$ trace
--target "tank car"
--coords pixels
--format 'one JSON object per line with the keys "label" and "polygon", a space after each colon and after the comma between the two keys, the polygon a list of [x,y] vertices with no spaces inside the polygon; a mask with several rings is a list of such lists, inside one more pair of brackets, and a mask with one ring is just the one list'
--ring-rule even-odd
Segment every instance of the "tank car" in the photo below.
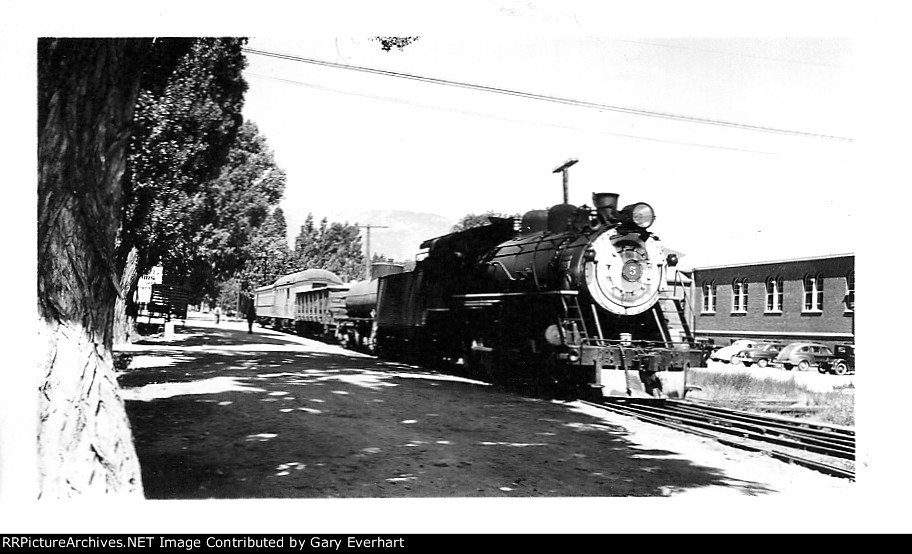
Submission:
{"label": "tank car", "polygon": [[390,262],[376,262],[371,265],[371,272],[370,279],[353,283],[343,296],[345,312],[339,319],[338,337],[344,346],[357,350],[373,352],[375,344],[377,292],[379,278],[389,275],[403,272],[403,265]]}
{"label": "tank car", "polygon": [[431,239],[422,244],[427,253],[412,272],[385,276],[379,280],[377,312],[377,346],[380,353],[391,356],[412,356],[422,360],[455,362],[474,374],[493,379],[506,377],[533,378],[608,394],[684,397],[687,369],[701,362],[702,354],[686,339],[674,341],[661,303],[668,300],[668,268],[676,264],[675,254],[667,255],[659,238],[649,230],[656,216],[651,206],[641,201],[618,210],[618,194],[600,193],[593,195],[594,208],[564,204],[526,213],[519,223],[511,219],[495,219],[488,225]]}

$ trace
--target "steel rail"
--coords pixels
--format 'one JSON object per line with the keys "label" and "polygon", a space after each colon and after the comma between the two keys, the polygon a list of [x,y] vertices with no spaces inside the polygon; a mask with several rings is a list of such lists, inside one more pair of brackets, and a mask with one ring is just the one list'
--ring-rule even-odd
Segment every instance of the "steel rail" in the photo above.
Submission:
{"label": "steel rail", "polygon": [[769,415],[765,415],[704,404],[684,400],[668,399],[664,403],[712,412],[735,415],[754,418],[758,418],[773,425],[777,424],[793,428],[797,425],[808,432],[823,433],[827,435],[850,437],[854,439],[855,435],[854,429],[848,427],[831,425],[804,421],[798,422],[794,420],[781,418],[780,416]]}
{"label": "steel rail", "polygon": [[742,430],[760,434],[767,440],[765,437],[797,441],[793,444],[782,444],[788,446],[812,450],[820,448],[819,453],[854,459],[855,449],[853,441],[846,441],[840,437],[822,437],[803,433],[798,429],[791,429],[780,425],[768,426],[760,420],[746,422],[737,417],[716,415],[691,410],[685,406],[668,408],[654,408],[673,417],[686,415],[695,418],[699,421],[703,419],[723,427]]}
{"label": "steel rail", "polygon": [[719,421],[718,415],[695,414],[685,411],[680,411],[656,405],[638,407],[631,405],[624,406],[635,411],[643,410],[647,413],[651,413],[657,416],[677,419],[683,424],[706,428],[711,430],[787,447],[850,460],[855,460],[855,449],[853,445],[836,444],[826,441],[821,441],[787,433],[778,428],[774,430],[776,434],[770,434],[770,430],[761,425],[739,423],[733,426],[731,421]]}
{"label": "steel rail", "polygon": [[635,418],[639,420],[707,438],[724,445],[749,451],[765,454],[780,460],[812,469],[833,476],[854,480],[856,475],[853,471],[829,464],[797,456],[770,448],[766,448],[731,439],[716,433],[693,427],[688,425],[671,422],[661,417],[654,417],[644,413],[628,410],[626,405],[599,403],[580,400],[581,403],[594,407]]}
{"label": "steel rail", "polygon": [[605,400],[620,405],[657,406],[670,406],[690,413],[706,415],[708,417],[714,415],[726,421],[754,423],[773,429],[780,429],[794,436],[811,437],[854,449],[855,433],[852,428],[782,418],[778,416],[760,414],[673,399],[666,399],[626,398],[618,397]]}
{"label": "steel rail", "polygon": [[[657,405],[648,405],[638,406],[631,404],[620,405],[623,410],[635,413],[640,413],[660,418],[671,418],[682,424],[711,430],[717,432],[739,436],[750,439],[786,447],[793,448],[845,459],[854,460],[855,456],[854,448],[849,449],[841,445],[820,445],[794,437],[785,437],[768,434],[762,425],[751,424],[736,427],[718,424],[706,420],[718,417],[677,411]],[[619,406],[609,402],[608,405]]]}
{"label": "steel rail", "polygon": [[682,404],[671,405],[674,410],[679,410],[684,413],[693,414],[698,417],[712,418],[726,424],[741,428],[759,430],[765,434],[776,434],[796,439],[805,443],[825,447],[831,447],[837,450],[850,451],[854,454],[855,448],[855,442],[854,437],[848,437],[825,432],[815,432],[807,430],[797,423],[790,426],[788,422],[774,421],[764,418],[761,414],[753,417],[736,414],[709,412],[690,406]]}

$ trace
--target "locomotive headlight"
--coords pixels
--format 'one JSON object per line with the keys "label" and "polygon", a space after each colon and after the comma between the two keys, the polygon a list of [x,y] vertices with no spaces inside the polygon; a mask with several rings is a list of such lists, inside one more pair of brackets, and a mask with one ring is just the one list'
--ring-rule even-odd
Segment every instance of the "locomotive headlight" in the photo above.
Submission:
{"label": "locomotive headlight", "polygon": [[555,346],[559,346],[563,343],[562,334],[557,324],[553,324],[546,328],[545,333],[545,340],[550,344]]}
{"label": "locomotive headlight", "polygon": [[632,224],[642,229],[646,229],[652,225],[655,219],[654,209],[648,203],[637,203],[625,207],[621,212],[621,217],[622,221]]}

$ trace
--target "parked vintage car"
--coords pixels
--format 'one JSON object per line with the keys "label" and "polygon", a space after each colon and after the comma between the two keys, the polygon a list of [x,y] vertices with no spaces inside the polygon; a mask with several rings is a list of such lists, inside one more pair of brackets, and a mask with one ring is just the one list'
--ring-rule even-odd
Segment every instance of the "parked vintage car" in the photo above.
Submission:
{"label": "parked vintage car", "polygon": [[819,373],[832,373],[838,375],[842,375],[855,372],[855,349],[854,345],[848,344],[840,344],[835,346],[833,355],[822,362],[818,367]]}
{"label": "parked vintage car", "polygon": [[736,362],[733,358],[733,363],[739,362],[748,367],[756,363],[759,367],[764,368],[768,366],[770,362],[776,358],[782,346],[774,343],[759,343],[756,347],[744,350],[736,354]]}
{"label": "parked vintage car", "polygon": [[780,366],[787,370],[790,370],[796,367],[801,371],[806,371],[812,367],[820,367],[821,363],[826,363],[826,360],[833,355],[833,352],[828,346],[817,343],[791,343],[782,349],[771,364],[778,367]]}
{"label": "parked vintage car", "polygon": [[738,363],[740,360],[736,357],[741,351],[754,348],[763,342],[751,339],[738,339],[728,346],[723,347],[713,352],[710,356],[710,360],[720,361],[726,363]]}

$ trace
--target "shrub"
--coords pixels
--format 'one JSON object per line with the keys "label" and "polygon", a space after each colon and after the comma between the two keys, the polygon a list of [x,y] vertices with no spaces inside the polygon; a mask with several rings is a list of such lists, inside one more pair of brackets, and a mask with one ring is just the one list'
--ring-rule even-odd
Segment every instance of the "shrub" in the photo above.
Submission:
{"label": "shrub", "polygon": [[771,406],[799,406],[809,409],[800,416],[823,423],[854,426],[854,385],[839,387],[830,392],[818,392],[812,391],[802,384],[796,383],[794,377],[784,380],[768,377],[760,379],[745,373],[719,373],[694,369],[688,375],[688,384],[698,386],[701,390],[693,396],[711,403],[752,411],[775,411]]}

